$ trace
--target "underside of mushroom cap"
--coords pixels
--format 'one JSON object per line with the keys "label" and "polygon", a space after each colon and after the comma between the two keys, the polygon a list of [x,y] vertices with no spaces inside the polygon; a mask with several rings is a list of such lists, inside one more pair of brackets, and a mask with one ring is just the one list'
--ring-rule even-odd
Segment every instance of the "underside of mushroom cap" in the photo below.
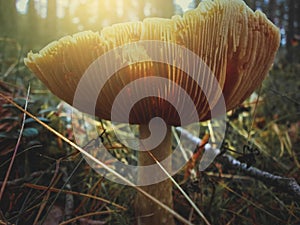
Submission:
{"label": "underside of mushroom cap", "polygon": [[[103,29],[100,33],[87,31],[64,37],[57,41],[51,43],[38,53],[30,52],[24,62],[34,74],[57,96],[72,105],[78,83],[89,67],[99,57],[112,50],[130,43],[137,43],[135,48],[129,49],[107,63],[107,67],[115,67],[116,71],[109,81],[104,80],[105,85],[101,88],[95,111],[99,118],[111,120],[111,111],[116,97],[123,88],[133,81],[151,76],[165,78],[169,81],[167,85],[159,87],[150,84],[128,90],[128,98],[140,91],[147,93],[158,92],[155,96],[144,98],[137,102],[131,110],[129,122],[135,124],[147,123],[151,118],[158,116],[163,118],[168,125],[182,125],[176,107],[167,99],[163,99],[167,96],[176,101],[175,105],[184,107],[185,98],[179,95],[175,90],[176,85],[182,87],[195,104],[200,121],[211,119],[211,110],[218,101],[222,93],[226,104],[226,110],[230,110],[240,104],[261,84],[272,64],[280,42],[280,35],[278,29],[259,11],[253,12],[242,0],[203,0],[196,9],[187,12],[182,16],[175,16],[171,19],[151,18],[145,19],[141,22],[120,23]],[[172,44],[181,46],[190,50],[198,56],[209,68],[216,78],[223,93],[214,92],[210,85],[211,80],[198,75],[196,80],[192,79],[187,72],[163,62],[166,56],[165,52],[160,52],[161,62],[153,61],[151,57],[139,43],[140,41],[163,41],[168,49]],[[85,92],[97,87],[92,79],[90,85]],[[97,77],[101,80],[101,75],[105,68],[98,68]],[[174,51],[174,57],[186,58],[186,55],[178,55],[178,52]],[[120,69],[115,65],[121,63],[128,65]],[[156,49],[153,45],[153,51],[159,51],[162,49]],[[78,109],[85,112],[85,106]],[[88,97],[85,104],[90,104]],[[203,94],[203,86],[207,91]],[[184,115],[189,117],[189,111]],[[118,108],[122,109],[122,104]]]}

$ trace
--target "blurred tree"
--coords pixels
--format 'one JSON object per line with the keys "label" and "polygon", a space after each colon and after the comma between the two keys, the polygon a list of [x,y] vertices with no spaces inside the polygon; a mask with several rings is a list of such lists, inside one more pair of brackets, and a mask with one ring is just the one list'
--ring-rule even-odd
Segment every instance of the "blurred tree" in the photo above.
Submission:
{"label": "blurred tree", "polygon": [[[71,13],[70,7],[62,7],[63,9],[61,10],[65,13],[62,14],[64,14],[62,18],[58,19],[57,32],[57,36],[64,36],[68,34],[75,33],[77,30],[76,24],[73,22],[73,18],[74,18],[72,14]],[[71,0],[68,0],[66,4],[66,5],[70,6],[71,2]]]}
{"label": "blurred tree", "polygon": [[18,33],[18,14],[16,10],[15,3],[15,1],[11,0],[0,0],[0,36],[9,37],[13,38],[17,37]]}
{"label": "blurred tree", "polygon": [[295,19],[295,0],[289,0],[288,3],[288,18],[287,35],[287,59],[289,62],[293,62],[294,57],[292,41],[294,37],[295,31],[294,27]]}
{"label": "blurred tree", "polygon": [[296,30],[296,34],[300,36],[300,1],[296,1],[295,10],[296,13],[297,11],[296,16],[296,27],[297,25]]}
{"label": "blurred tree", "polygon": [[267,7],[265,12],[268,16],[268,17],[273,23],[275,22],[277,7],[276,0],[269,0],[269,2],[268,7]]}
{"label": "blurred tree", "polygon": [[24,30],[24,36],[25,42],[24,44],[29,48],[33,49],[39,42],[40,44],[41,34],[41,30],[39,30],[43,27],[39,24],[41,23],[41,19],[37,12],[36,8],[35,7],[35,1],[33,0],[29,0],[28,3],[27,22],[27,23]]}
{"label": "blurred tree", "polygon": [[44,34],[45,34],[46,34],[46,37],[44,37],[47,41],[51,41],[56,38],[57,38],[57,1],[55,0],[48,0],[47,5],[47,14],[45,30]]}

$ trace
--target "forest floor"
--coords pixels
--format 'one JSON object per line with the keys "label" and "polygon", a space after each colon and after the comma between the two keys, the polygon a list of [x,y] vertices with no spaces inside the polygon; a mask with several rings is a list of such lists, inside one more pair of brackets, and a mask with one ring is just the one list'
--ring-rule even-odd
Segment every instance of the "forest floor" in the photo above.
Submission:
{"label": "forest floor", "polygon": [[[5,54],[0,54],[0,186],[0,224],[45,224],[49,225],[60,224],[134,224],[135,218],[133,208],[136,192],[134,188],[113,182],[93,170],[77,149],[64,140],[64,138],[75,142],[69,106],[54,97],[25,67],[20,52],[10,53],[19,49],[13,47],[14,43],[10,41],[11,48],[5,48],[1,45]],[[204,171],[198,171],[198,166],[191,167],[189,171],[185,168],[173,177],[212,224],[291,224],[300,224],[300,193],[299,189],[300,177],[300,82],[298,78],[300,71],[300,65],[277,62],[260,89],[239,107],[227,115],[227,128],[221,155]],[[120,161],[133,164],[137,163],[136,154],[128,154],[131,150],[120,144],[110,127],[110,122],[103,121],[94,121],[102,135],[105,145],[110,146],[111,152]],[[194,224],[202,224],[203,222],[176,187],[173,192],[175,201],[174,210]],[[202,132],[200,139],[210,130],[210,123],[200,123]],[[34,119],[17,108],[16,104],[36,117]],[[187,136],[186,141],[200,141],[199,137]],[[173,129],[173,134],[188,132],[193,133],[188,130]],[[54,134],[49,127],[58,132],[61,136]]]}

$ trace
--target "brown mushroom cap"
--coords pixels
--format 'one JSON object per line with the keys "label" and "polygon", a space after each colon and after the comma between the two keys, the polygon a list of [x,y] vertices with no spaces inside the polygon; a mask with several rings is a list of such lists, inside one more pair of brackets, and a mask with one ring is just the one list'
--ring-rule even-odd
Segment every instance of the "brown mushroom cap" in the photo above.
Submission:
{"label": "brown mushroom cap", "polygon": [[[66,36],[57,41],[51,43],[36,54],[30,52],[25,60],[27,66],[57,96],[72,105],[78,82],[92,62],[105,53],[117,47],[130,43],[146,40],[154,40],[177,44],[191,50],[203,60],[215,75],[223,92],[227,110],[230,110],[240,104],[261,84],[272,64],[280,42],[279,30],[259,11],[254,12],[241,0],[206,0],[201,2],[197,8],[187,12],[182,16],[175,16],[171,19],[149,18],[139,22],[123,23],[104,28],[100,33],[91,31],[81,32],[71,36]],[[130,57],[138,57],[147,61],[132,64],[116,72],[101,90],[96,108],[96,115],[100,118],[110,120],[113,101],[119,92],[132,81],[142,77],[155,76],[167,78],[171,86],[175,83],[184,88],[194,102],[199,116],[199,120],[208,120],[211,116],[211,107],[201,89],[186,73],[175,67],[163,63],[153,62],[146,53],[137,48],[134,53],[130,53]],[[172,104],[163,98],[155,97],[144,98],[135,104],[130,113],[130,123],[139,124],[146,123],[152,118],[158,116],[163,118],[168,125],[180,125],[180,118]],[[165,87],[165,92],[170,92],[173,87]],[[120,60],[131,61],[126,57],[120,56]],[[216,103],[220,95],[216,93],[214,99]],[[153,87],[149,84],[145,89]],[[101,67],[98,75],[101,76]],[[85,111],[84,107],[78,110]],[[177,101],[183,101],[179,97]],[[214,94],[212,89],[210,95]]]}

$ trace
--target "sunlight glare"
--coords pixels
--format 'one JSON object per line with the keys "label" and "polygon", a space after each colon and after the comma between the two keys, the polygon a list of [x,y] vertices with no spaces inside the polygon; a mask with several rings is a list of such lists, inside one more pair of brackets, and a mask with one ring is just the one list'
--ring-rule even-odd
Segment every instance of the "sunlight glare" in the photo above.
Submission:
{"label": "sunlight glare", "polygon": [[46,18],[47,16],[47,4],[48,4],[47,0],[35,0],[35,7],[38,13],[42,18]]}
{"label": "sunlight glare", "polygon": [[183,12],[184,12],[191,9],[190,6],[190,5],[192,2],[192,0],[175,0],[175,4],[177,4],[181,7]]}
{"label": "sunlight glare", "polygon": [[26,14],[27,10],[27,8],[28,0],[17,0],[16,5],[16,7],[17,11],[21,13],[22,14]]}
{"label": "sunlight glare", "polygon": [[[88,19],[85,20],[90,24],[96,24],[99,17],[99,8],[108,9],[112,7],[116,7],[116,17],[120,18],[124,17],[126,5],[130,3],[133,7],[133,13],[126,12],[129,20],[134,21],[138,20],[140,18],[134,10],[139,8],[140,1],[136,0],[119,0],[113,4],[113,2],[108,0],[56,0],[57,6],[56,16],[59,18],[64,18],[68,12],[72,17],[72,23],[80,26],[82,18],[87,18],[86,14],[88,11]],[[48,4],[50,0],[34,0],[36,10],[39,15],[43,18],[47,18],[47,10]],[[26,14],[28,10],[29,0],[17,0],[16,5],[17,11],[22,14]],[[174,4],[180,5],[182,12],[189,10],[193,1],[194,0],[173,0]],[[151,1],[147,2],[146,0],[144,7],[143,12],[146,17],[151,16],[152,12],[152,8]],[[102,25],[109,24],[110,18],[105,19],[105,16],[102,20]],[[114,16],[113,14],[108,16]]]}

